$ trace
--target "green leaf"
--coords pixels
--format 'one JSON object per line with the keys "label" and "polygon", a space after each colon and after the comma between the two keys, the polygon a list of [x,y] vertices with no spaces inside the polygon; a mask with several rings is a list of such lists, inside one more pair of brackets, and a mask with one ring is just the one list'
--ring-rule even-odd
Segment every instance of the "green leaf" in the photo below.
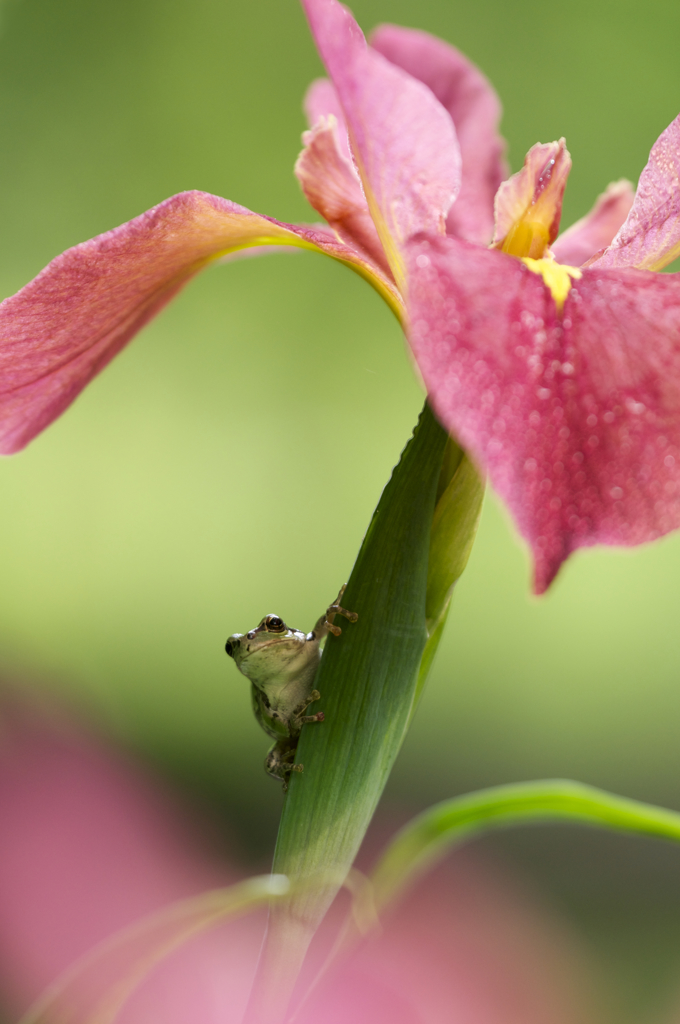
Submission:
{"label": "green leaf", "polygon": [[326,715],[323,726],[303,729],[296,759],[304,765],[304,774],[293,776],[282,815],[273,869],[305,884],[278,908],[272,908],[267,938],[246,1021],[281,1020],[310,940],[351,867],[401,745],[444,624],[453,584],[466,563],[481,504],[481,483],[459,447],[449,439],[426,405],[374,514],[343,597],[343,606],[358,613],[357,624],[343,624],[341,637],[329,637],[315,684],[321,695],[319,706]]}
{"label": "green leaf", "polygon": [[426,609],[428,632],[432,634],[449,605],[453,587],[466,567],[476,535],[484,491],[484,483],[472,463],[453,438],[449,438],[445,452],[431,530]]}
{"label": "green leaf", "polygon": [[373,897],[378,912],[398,896],[404,888],[437,862],[453,847],[475,836],[497,829],[537,823],[558,822],[596,826],[612,830],[645,835],[680,842],[680,813],[613,795],[593,787],[567,780],[543,780],[541,781],[494,787],[440,803],[420,814],[401,830],[381,858],[372,875]]}
{"label": "green leaf", "polygon": [[484,494],[484,481],[461,448],[451,436],[445,449],[430,537],[426,599],[426,620],[428,639],[421,662],[410,718],[414,715],[445,626],[454,586],[466,567],[476,535]]}
{"label": "green leaf", "polygon": [[212,891],[175,903],[119,932],[95,948],[58,979],[21,1020],[19,1024],[112,1024],[127,1001],[146,976],[173,951],[199,934],[227,919],[245,914],[264,904],[283,898],[289,891],[289,881],[283,876],[268,875],[255,877],[226,888]]}

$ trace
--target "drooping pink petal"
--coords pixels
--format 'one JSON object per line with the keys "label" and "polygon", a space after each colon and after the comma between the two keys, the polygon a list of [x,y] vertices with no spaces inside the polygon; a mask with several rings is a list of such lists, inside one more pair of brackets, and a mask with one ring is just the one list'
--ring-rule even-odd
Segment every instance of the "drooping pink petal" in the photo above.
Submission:
{"label": "drooping pink petal", "polygon": [[648,162],[640,177],[634,203],[625,222],[609,247],[592,261],[592,265],[600,268],[629,267],[658,271],[680,256],[680,114],[660,136],[652,148]]}
{"label": "drooping pink petal", "polygon": [[560,263],[578,267],[583,264],[599,251],[610,244],[628,215],[634,200],[634,193],[631,185],[626,179],[610,184],[604,193],[598,197],[594,206],[590,212],[572,225],[556,239],[552,247],[555,259]]}
{"label": "drooping pink petal", "polygon": [[460,154],[452,121],[429,89],[367,46],[361,31],[348,10],[336,0],[302,0],[313,34],[337,92],[349,130],[352,147],[371,212],[397,283],[401,286],[404,279],[400,246],[412,235],[421,230],[444,231],[446,216],[460,186]]}
{"label": "drooping pink petal", "polygon": [[50,263],[33,282],[0,304],[0,452],[7,455],[21,449],[63,411],[94,376],[124,347],[134,334],[160,310],[192,276],[217,257],[251,246],[293,245],[321,252],[343,261],[368,279],[398,313],[401,304],[393,284],[365,256],[322,231],[282,224],[216,196],[194,191],[174,196],[126,224],[66,251]]}
{"label": "drooping pink petal", "polygon": [[597,543],[632,545],[657,538],[680,525],[680,275],[661,275],[640,271],[585,270],[572,284],[561,315],[541,277],[518,260],[504,254],[433,236],[410,246],[410,341],[437,415],[486,470],[534,553],[536,592],[544,592],[570,551]]}
{"label": "drooping pink petal", "polygon": [[391,62],[426,84],[449,113],[455,125],[462,158],[462,176],[460,192],[448,215],[446,232],[481,245],[487,245],[491,241],[494,225],[494,197],[501,183],[509,173],[504,155],[505,143],[498,131],[502,110],[497,94],[487,79],[472,62],[452,46],[426,32],[382,24],[370,36],[370,44]]}
{"label": "drooping pink petal", "polygon": [[304,193],[309,202],[328,222],[342,241],[363,253],[368,261],[375,263],[382,273],[391,278],[391,272],[368,207],[359,176],[350,158],[343,155],[339,137],[339,127],[332,113],[327,117],[321,117],[313,129],[303,134],[304,149],[296,162],[295,171]]}
{"label": "drooping pink petal", "polygon": [[557,237],[560,222],[563,195],[571,165],[571,158],[565,146],[565,139],[550,144],[535,144],[528,153],[522,169],[501,184],[495,198],[495,228],[493,242],[494,247],[516,256],[539,259]]}

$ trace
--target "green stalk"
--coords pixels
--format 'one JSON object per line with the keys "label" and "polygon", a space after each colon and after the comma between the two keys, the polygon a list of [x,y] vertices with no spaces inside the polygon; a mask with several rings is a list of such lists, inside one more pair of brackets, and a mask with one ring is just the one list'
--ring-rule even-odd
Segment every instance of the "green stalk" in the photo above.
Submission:
{"label": "green stalk", "polygon": [[498,786],[444,801],[424,811],[407,824],[390,843],[371,876],[372,893],[375,909],[379,912],[397,898],[404,889],[437,863],[454,847],[476,836],[500,829],[534,824],[561,823],[589,826],[665,839],[680,844],[680,813],[618,796],[578,782],[557,779]]}
{"label": "green stalk", "polygon": [[344,957],[373,930],[380,927],[380,919],[420,877],[435,866],[452,850],[470,840],[497,830],[539,824],[579,825],[667,840],[680,846],[680,813],[618,796],[591,786],[568,780],[548,780],[497,786],[441,802],[420,813],[401,829],[387,847],[370,876],[353,885],[353,907],[324,965],[318,973],[310,991],[322,981],[326,971]]}
{"label": "green stalk", "polygon": [[454,582],[466,563],[481,506],[482,484],[462,452],[447,436],[426,405],[374,514],[343,597],[343,606],[358,613],[357,624],[342,623],[342,637],[329,637],[316,682],[326,719],[322,726],[303,730],[296,759],[304,764],[304,774],[292,777],[281,820],[273,870],[291,878],[292,896],[273,909],[246,1020],[250,1024],[274,1024],[282,1020],[311,939],[351,867],[400,748],[443,628]]}

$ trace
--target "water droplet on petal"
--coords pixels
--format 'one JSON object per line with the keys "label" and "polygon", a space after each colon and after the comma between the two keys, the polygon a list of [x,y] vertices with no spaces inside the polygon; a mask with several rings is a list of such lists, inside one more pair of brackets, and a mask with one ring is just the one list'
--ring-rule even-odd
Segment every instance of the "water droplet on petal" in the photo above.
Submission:
{"label": "water droplet on petal", "polygon": [[638,402],[631,398],[626,398],[626,405],[630,412],[636,415],[641,415],[645,410],[645,406],[642,402]]}

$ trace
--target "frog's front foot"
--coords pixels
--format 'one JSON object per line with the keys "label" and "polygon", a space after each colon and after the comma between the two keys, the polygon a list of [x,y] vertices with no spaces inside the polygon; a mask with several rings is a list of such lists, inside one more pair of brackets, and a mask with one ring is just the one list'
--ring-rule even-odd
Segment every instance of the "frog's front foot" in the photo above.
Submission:
{"label": "frog's front foot", "polygon": [[309,705],[319,700],[321,696],[318,690],[314,689],[310,694],[293,709],[293,715],[298,718],[306,709]]}
{"label": "frog's front foot", "polygon": [[323,711],[310,715],[304,715],[303,713],[309,705],[319,700],[321,696],[318,690],[314,689],[306,699],[296,706],[293,712],[293,735],[299,733],[302,725],[315,722],[322,722],[326,718]]}
{"label": "frog's front foot", "polygon": [[358,614],[342,607],[340,603],[346,588],[346,584],[344,584],[334,602],[327,608],[324,620],[324,625],[327,631],[336,636],[340,635],[342,631],[340,627],[334,624],[334,619],[335,615],[341,615],[349,621],[355,623],[358,619]]}
{"label": "frog's front foot", "polygon": [[297,721],[301,724],[300,725],[316,722],[321,722],[325,720],[325,715],[323,711],[321,711],[313,715],[309,715],[298,717]]}

